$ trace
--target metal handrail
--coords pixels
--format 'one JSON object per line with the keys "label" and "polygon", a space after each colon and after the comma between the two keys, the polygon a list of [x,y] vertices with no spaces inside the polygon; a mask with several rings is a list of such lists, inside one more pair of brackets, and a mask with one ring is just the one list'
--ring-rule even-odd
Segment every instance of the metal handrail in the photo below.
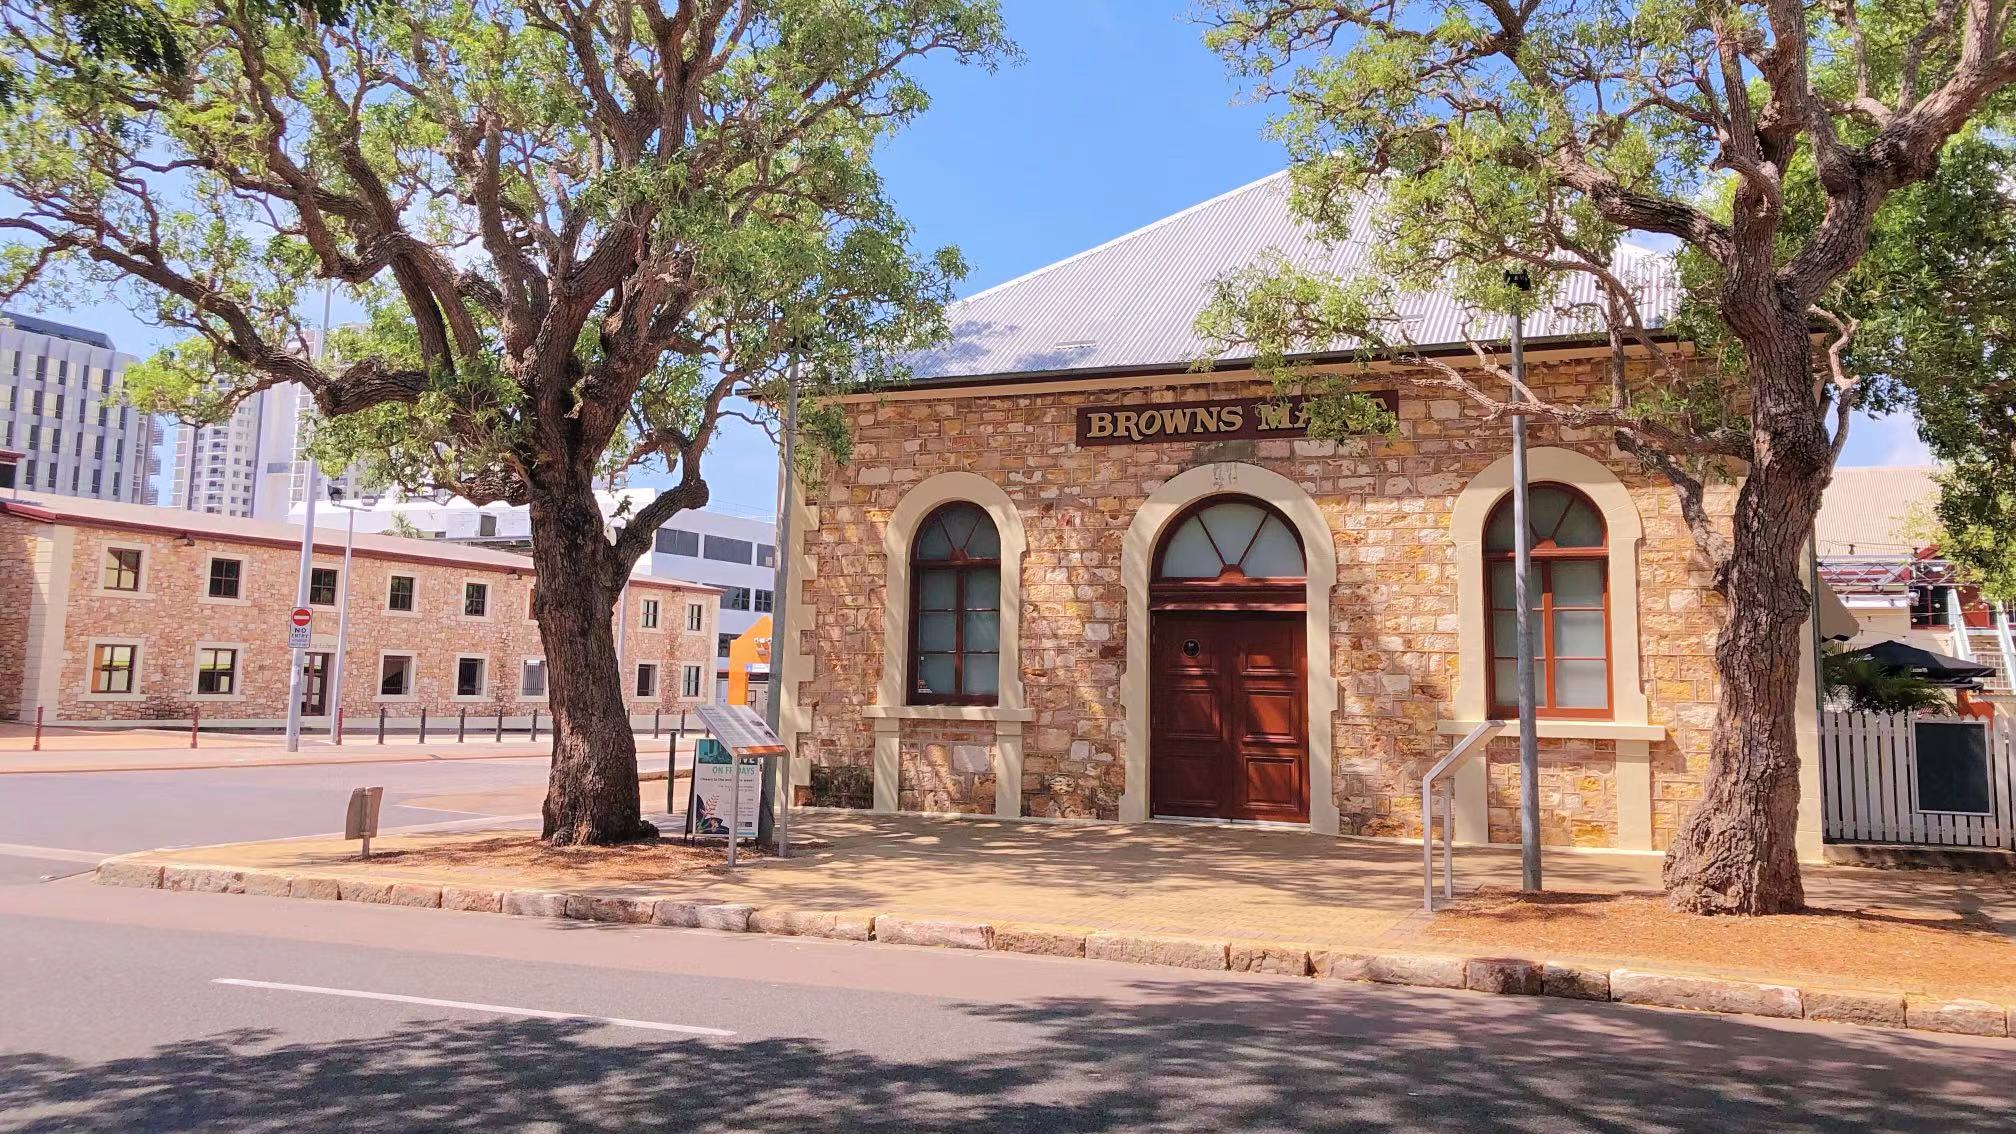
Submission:
{"label": "metal handrail", "polygon": [[2001,679],[2016,690],[2016,635],[2013,635],[2006,604],[1998,601],[1993,606],[1994,623],[2001,662]]}
{"label": "metal handrail", "polygon": [[1950,587],[1945,590],[1946,603],[1954,644],[1955,656],[1963,660],[1972,661],[1976,660],[1957,587]]}
{"label": "metal handrail", "polygon": [[[1434,841],[1433,796],[1436,781],[1473,751],[1478,749],[1505,729],[1506,721],[1493,719],[1479,723],[1454,746],[1450,752],[1430,768],[1422,780],[1423,909],[1432,913],[1434,908]],[[1443,784],[1443,891],[1445,899],[1453,897],[1453,782]]]}

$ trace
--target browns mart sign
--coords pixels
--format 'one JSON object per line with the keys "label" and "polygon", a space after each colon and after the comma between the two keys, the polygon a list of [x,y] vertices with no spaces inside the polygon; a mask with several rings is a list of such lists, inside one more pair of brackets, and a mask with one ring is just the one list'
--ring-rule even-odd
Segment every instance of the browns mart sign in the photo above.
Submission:
{"label": "browns mart sign", "polygon": [[[1145,400],[1084,406],[1077,409],[1076,440],[1081,447],[1197,440],[1292,438],[1308,434],[1309,407],[1305,396],[1256,395],[1251,397],[1179,403],[1156,403]],[[1397,412],[1397,396],[1390,391],[1368,393],[1392,412]]]}

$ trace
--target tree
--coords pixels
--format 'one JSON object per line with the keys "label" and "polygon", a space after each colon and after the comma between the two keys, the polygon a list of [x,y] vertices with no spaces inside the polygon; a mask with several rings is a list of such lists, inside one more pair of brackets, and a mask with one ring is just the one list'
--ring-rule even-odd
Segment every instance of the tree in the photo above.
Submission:
{"label": "tree", "polygon": [[[2009,14],[1998,0],[1917,5],[1871,0],[1816,6],[1774,0],[1752,3],[1582,5],[1564,0],[1479,0],[1433,5],[1293,0],[1207,0],[1208,40],[1261,95],[1286,100],[1275,129],[1292,153],[1296,208],[1327,237],[1346,240],[1357,201],[1376,201],[1373,279],[1341,280],[1268,263],[1224,279],[1199,325],[1222,343],[1244,344],[1278,380],[1305,383],[1352,413],[1348,377],[1321,379],[1295,358],[1313,344],[1347,343],[1418,367],[1400,380],[1466,397],[1488,414],[1604,431],[1671,483],[1726,609],[1715,655],[1721,686],[1702,799],[1672,843],[1664,870],[1670,898],[1682,910],[1761,914],[1803,905],[1794,841],[1798,794],[1794,721],[1807,601],[1802,550],[1862,387],[1844,360],[1857,326],[1829,305],[1869,246],[1886,200],[1934,172],[1942,147],[2016,77]],[[1398,301],[1407,288],[1445,286],[1482,313],[1550,303],[1566,282],[1578,280],[1611,345],[1610,391],[1591,401],[1512,400],[1510,374],[1480,338],[1470,370],[1412,349]],[[1694,305],[1726,332],[1727,349],[1696,360],[1661,339],[1663,312],[1644,303],[1648,257],[1619,251],[1630,235],[1671,245]],[[1786,226],[1787,176],[1799,161],[1812,163],[1819,221],[1804,233]],[[1704,506],[1705,484],[1732,464],[1745,471],[1726,524]],[[1501,272],[1526,267],[1536,286],[1530,297],[1507,286]]]}
{"label": "tree", "polygon": [[[1012,55],[993,0],[426,0],[363,7],[343,26],[303,9],[298,20],[270,21],[239,3],[191,0],[168,12],[189,63],[182,77],[99,66],[38,6],[0,6],[8,57],[22,78],[16,111],[0,121],[0,187],[21,205],[0,218],[7,244],[0,295],[62,300],[85,288],[117,292],[187,338],[128,372],[135,399],[198,420],[216,420],[254,392],[290,380],[307,388],[324,423],[314,445],[328,463],[363,458],[373,481],[529,506],[555,736],[543,836],[555,844],[608,843],[645,834],[610,614],[632,567],[664,521],[709,499],[700,461],[738,394],[772,395],[796,381],[812,401],[805,432],[832,438],[820,394],[901,373],[893,357],[942,335],[942,307],[963,267],[953,250],[918,256],[869,161],[875,144],[927,107],[910,65],[934,53],[988,66]],[[326,284],[359,297],[369,315],[320,362],[296,312]],[[628,470],[663,466],[671,485],[608,530],[593,489]]]}

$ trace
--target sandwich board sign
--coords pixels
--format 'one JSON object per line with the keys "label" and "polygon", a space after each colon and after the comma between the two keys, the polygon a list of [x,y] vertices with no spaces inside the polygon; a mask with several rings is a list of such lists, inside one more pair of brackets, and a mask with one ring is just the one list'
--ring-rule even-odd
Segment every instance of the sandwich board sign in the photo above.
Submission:
{"label": "sandwich board sign", "polygon": [[289,649],[305,649],[312,645],[312,611],[305,607],[298,607],[291,611],[289,633]]}
{"label": "sandwich board sign", "polygon": [[703,738],[696,742],[694,770],[690,786],[686,828],[688,835],[706,838],[727,838],[732,814],[737,838],[752,839],[757,837],[762,798],[761,759],[736,757],[719,739]]}

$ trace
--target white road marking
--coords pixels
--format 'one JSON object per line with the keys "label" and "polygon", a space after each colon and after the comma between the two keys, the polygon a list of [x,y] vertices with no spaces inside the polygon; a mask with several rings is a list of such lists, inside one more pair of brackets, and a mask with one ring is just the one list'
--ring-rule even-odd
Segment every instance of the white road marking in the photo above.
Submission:
{"label": "white road marking", "polygon": [[234,978],[214,978],[212,984],[295,992],[465,1010],[540,1019],[577,1020],[631,1028],[712,1037],[731,1037],[735,1032],[716,1028],[546,1010],[366,991]]}
{"label": "white road marking", "polygon": [[118,852],[102,852],[8,843],[0,843],[0,855],[96,864],[114,856]]}

